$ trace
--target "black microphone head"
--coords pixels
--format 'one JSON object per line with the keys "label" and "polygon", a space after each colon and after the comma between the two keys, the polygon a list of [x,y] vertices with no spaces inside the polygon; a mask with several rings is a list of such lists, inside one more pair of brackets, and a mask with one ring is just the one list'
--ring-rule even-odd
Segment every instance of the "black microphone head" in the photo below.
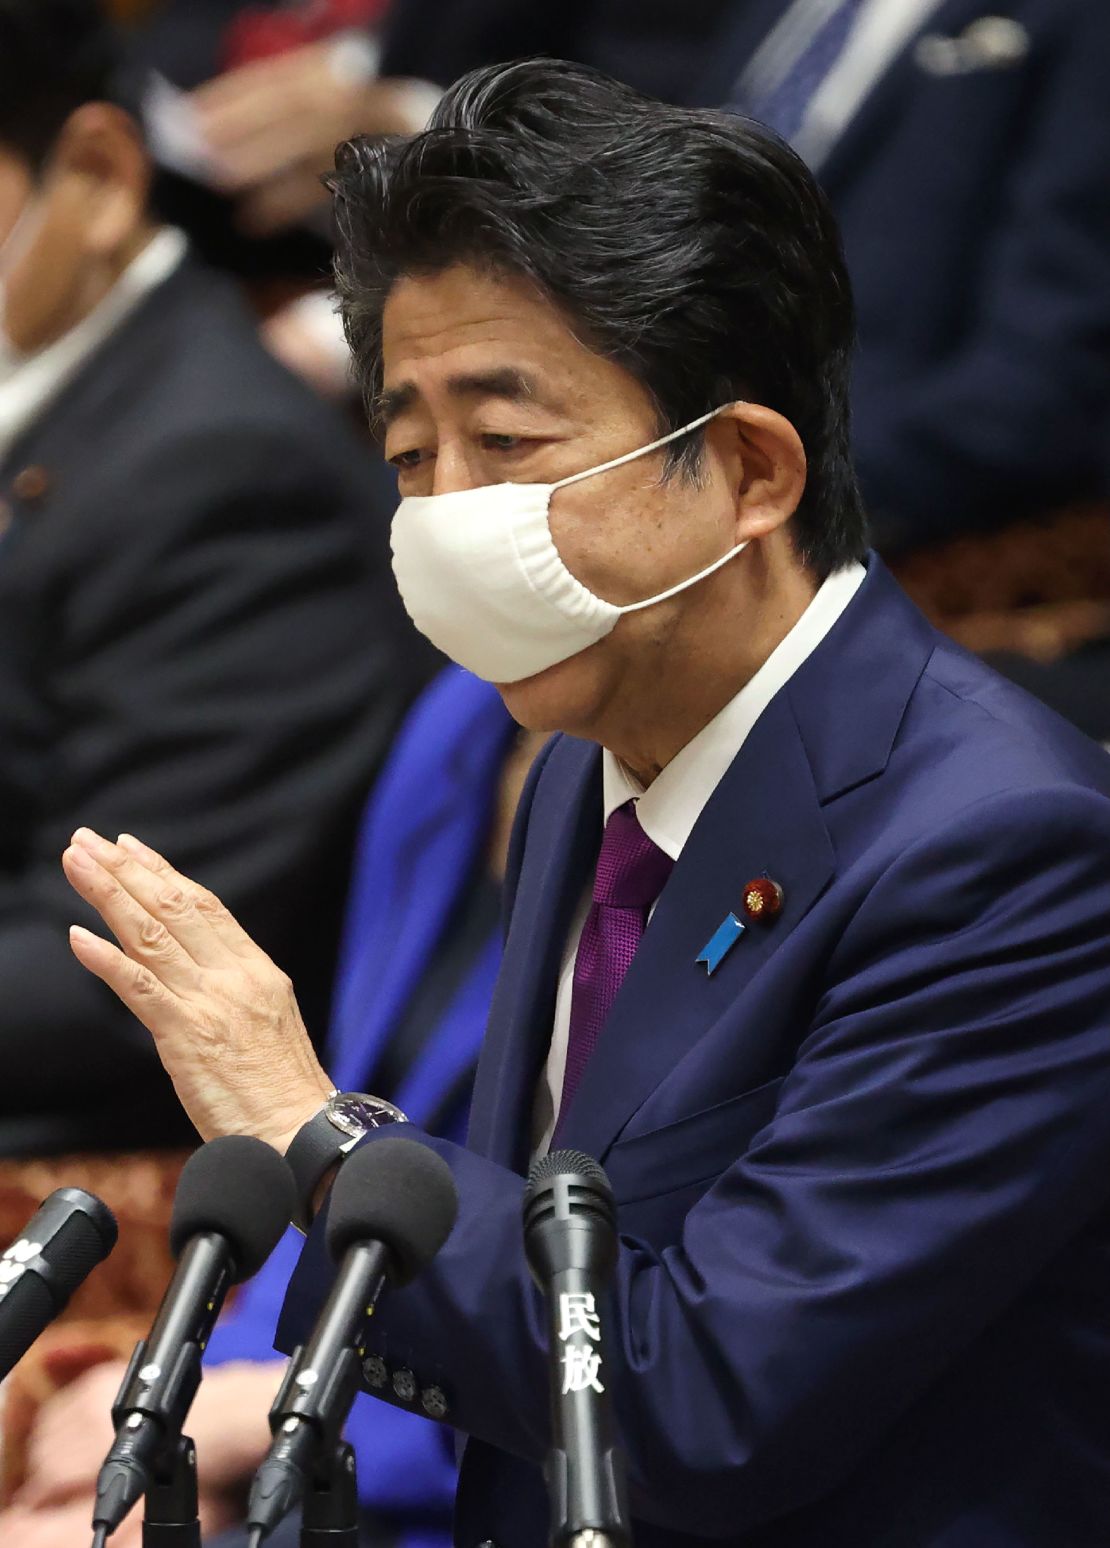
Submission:
{"label": "black microphone head", "polygon": [[65,1306],[71,1294],[113,1249],[119,1232],[114,1215],[99,1198],[79,1188],[59,1188],[49,1195],[16,1239],[0,1257],[0,1377],[6,1376],[37,1336]]}
{"label": "black microphone head", "polygon": [[529,1173],[525,1197],[526,1208],[545,1182],[554,1177],[572,1177],[584,1187],[590,1187],[608,1199],[612,1200],[612,1189],[605,1171],[595,1159],[583,1152],[572,1150],[557,1150],[549,1152],[535,1161]]}
{"label": "black microphone head", "polygon": [[34,1237],[56,1217],[61,1227],[53,1241],[50,1259],[52,1275],[57,1285],[67,1297],[81,1284],[95,1266],[110,1254],[118,1241],[118,1224],[112,1211],[95,1195],[75,1186],[56,1189],[45,1201],[22,1234],[23,1239]]}
{"label": "black microphone head", "polygon": [[458,1195],[450,1168],[435,1151],[416,1141],[391,1135],[358,1149],[342,1165],[332,1189],[327,1228],[327,1248],[337,1263],[354,1244],[376,1239],[389,1246],[395,1263],[390,1278],[395,1285],[406,1285],[431,1262],[449,1236],[457,1215]]}
{"label": "black microphone head", "polygon": [[610,1182],[604,1170],[597,1161],[583,1152],[562,1150],[551,1152],[537,1160],[531,1169],[523,1200],[523,1218],[526,1254],[535,1274],[541,1261],[546,1262],[552,1243],[542,1239],[549,1225],[576,1223],[579,1229],[590,1230],[611,1242],[614,1252],[616,1240],[616,1208]]}
{"label": "black microphone head", "polygon": [[252,1277],[265,1263],[289,1224],[295,1205],[295,1184],[287,1161],[265,1142],[249,1136],[223,1136],[206,1143],[191,1155],[182,1172],[174,1201],[170,1230],[170,1246],[176,1258],[194,1235],[214,1231],[228,1241],[234,1263],[233,1284]]}

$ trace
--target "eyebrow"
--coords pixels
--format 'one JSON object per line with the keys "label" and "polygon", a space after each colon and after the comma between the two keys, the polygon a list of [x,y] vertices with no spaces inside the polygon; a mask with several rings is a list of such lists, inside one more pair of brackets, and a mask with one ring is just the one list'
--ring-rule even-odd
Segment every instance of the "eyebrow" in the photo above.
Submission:
{"label": "eyebrow", "polygon": [[[465,373],[450,377],[446,384],[447,394],[460,399],[493,397],[512,402],[532,402],[541,398],[538,385],[534,377],[514,367],[500,367],[485,372]],[[385,390],[379,394],[373,406],[375,422],[384,428],[418,400],[420,395],[414,383],[408,382]]]}

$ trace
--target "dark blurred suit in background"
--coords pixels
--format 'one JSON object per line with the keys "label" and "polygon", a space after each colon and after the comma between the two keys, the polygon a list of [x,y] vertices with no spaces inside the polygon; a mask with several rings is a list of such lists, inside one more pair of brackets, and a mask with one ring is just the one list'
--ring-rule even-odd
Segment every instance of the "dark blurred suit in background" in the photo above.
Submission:
{"label": "dark blurred suit in background", "polygon": [[[813,93],[800,125],[779,124],[818,173],[841,223],[860,314],[860,346],[854,389],[856,455],[878,543],[888,553],[977,527],[1001,523],[1106,490],[1105,445],[1110,406],[1110,103],[1103,81],[1110,54],[1110,6],[1094,0],[847,0],[854,29],[824,75],[810,74]],[[786,53],[804,47],[829,9],[809,0],[745,0],[713,50],[698,96],[771,118]]]}
{"label": "dark blurred suit in background", "polygon": [[190,1132],[145,1030],[71,958],[66,927],[81,917],[57,861],[77,824],[134,833],[177,857],[237,906],[275,960],[307,987],[306,1021],[323,1034],[357,813],[426,662],[402,613],[387,563],[392,480],[344,419],[277,364],[260,343],[255,319],[228,283],[192,259],[183,233],[161,222],[150,206],[150,164],[109,33],[94,0],[0,0],[0,1087],[0,1155],[178,1144]]}
{"label": "dark blurred suit in background", "polygon": [[384,30],[381,69],[383,76],[419,76],[444,87],[474,67],[539,53],[587,62],[651,95],[678,102],[685,100],[704,73],[710,45],[741,6],[726,0],[571,0],[558,5],[522,5],[516,0],[393,0]]}
{"label": "dark blurred suit in background", "polygon": [[135,832],[192,867],[240,908],[270,952],[307,989],[306,1018],[323,1029],[356,814],[409,695],[403,646],[408,631],[387,569],[388,481],[337,417],[270,359],[257,340],[254,321],[225,282],[187,260],[138,307],[0,462],[0,490],[11,520],[0,546],[0,1148],[6,1151],[166,1143],[183,1134],[175,1100],[145,1032],[70,957],[65,927],[78,916],[57,858],[78,821]]}

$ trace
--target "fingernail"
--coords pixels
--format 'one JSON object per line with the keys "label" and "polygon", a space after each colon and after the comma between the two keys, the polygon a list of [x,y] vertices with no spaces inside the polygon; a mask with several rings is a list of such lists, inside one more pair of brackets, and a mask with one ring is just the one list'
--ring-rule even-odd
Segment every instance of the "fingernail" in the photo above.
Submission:
{"label": "fingernail", "polygon": [[126,833],[121,833],[117,839],[117,845],[135,856],[152,861],[155,857],[153,851],[133,835]]}
{"label": "fingernail", "polygon": [[87,850],[75,844],[66,851],[64,858],[71,867],[83,871],[92,872],[95,868],[95,862]]}
{"label": "fingernail", "polygon": [[93,933],[81,926],[75,924],[70,926],[69,931],[70,939],[85,942],[94,942],[98,939]]}
{"label": "fingernail", "polygon": [[114,856],[116,852],[116,846],[92,830],[85,828],[80,828],[74,837],[75,841],[94,855],[106,858]]}

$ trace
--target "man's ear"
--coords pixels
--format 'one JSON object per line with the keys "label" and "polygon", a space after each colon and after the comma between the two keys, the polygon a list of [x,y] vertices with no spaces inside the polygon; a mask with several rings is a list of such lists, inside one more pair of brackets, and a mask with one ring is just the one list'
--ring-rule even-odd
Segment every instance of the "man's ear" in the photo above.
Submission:
{"label": "man's ear", "polygon": [[150,159],[136,122],[125,111],[108,103],[87,103],[73,112],[57,138],[50,171],[81,201],[83,243],[90,257],[113,258],[130,245],[145,220],[151,177]]}
{"label": "man's ear", "polygon": [[807,481],[807,460],[801,438],[789,419],[760,404],[736,402],[725,407],[707,429],[707,439],[722,462],[736,501],[736,542],[766,537],[790,520],[802,499]]}

